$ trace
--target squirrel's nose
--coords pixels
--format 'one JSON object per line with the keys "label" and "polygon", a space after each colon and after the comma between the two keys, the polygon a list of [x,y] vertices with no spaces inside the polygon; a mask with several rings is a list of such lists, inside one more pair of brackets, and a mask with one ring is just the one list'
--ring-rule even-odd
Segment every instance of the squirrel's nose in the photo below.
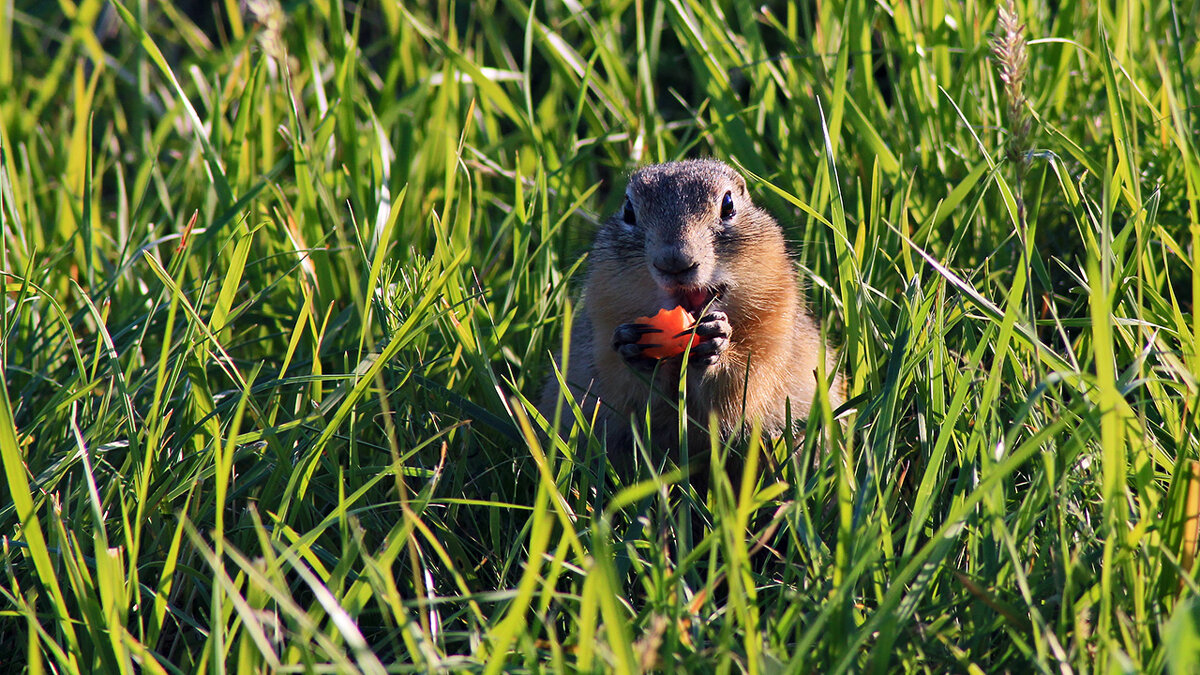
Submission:
{"label": "squirrel's nose", "polygon": [[673,251],[656,258],[653,263],[655,269],[666,276],[678,278],[686,275],[692,272],[698,268],[699,263],[690,258],[680,254],[678,251]]}

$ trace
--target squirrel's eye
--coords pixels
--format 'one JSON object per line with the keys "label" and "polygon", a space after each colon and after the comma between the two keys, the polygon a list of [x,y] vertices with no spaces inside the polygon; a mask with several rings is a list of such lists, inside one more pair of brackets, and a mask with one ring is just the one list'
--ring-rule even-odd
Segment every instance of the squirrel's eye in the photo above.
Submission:
{"label": "squirrel's eye", "polygon": [[731,192],[727,191],[724,196],[722,201],[721,208],[720,217],[722,220],[726,220],[730,218],[734,215],[735,211]]}
{"label": "squirrel's eye", "polygon": [[622,218],[625,223],[632,226],[636,224],[636,217],[631,202],[627,199],[625,202]]}

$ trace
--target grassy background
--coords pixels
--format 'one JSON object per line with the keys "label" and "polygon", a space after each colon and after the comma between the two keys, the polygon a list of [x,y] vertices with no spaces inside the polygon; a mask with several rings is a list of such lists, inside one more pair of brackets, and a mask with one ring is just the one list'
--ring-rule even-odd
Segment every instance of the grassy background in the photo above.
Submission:
{"label": "grassy background", "polygon": [[[979,2],[843,2],[715,8],[688,0],[576,3],[341,3],[82,1],[58,4],[0,1],[0,269],[4,270],[0,351],[0,671],[81,672],[716,669],[726,672],[1193,670],[1200,666],[1200,612],[1193,569],[1200,484],[1188,481],[1198,449],[1200,183],[1197,2],[1018,3],[1027,41],[1022,103],[992,54],[998,9]],[[853,401],[842,425],[814,418],[804,439],[754,439],[723,448],[778,467],[738,484],[719,478],[704,498],[668,467],[644,467],[638,477],[601,474],[585,419],[567,437],[547,440],[533,407],[561,338],[593,225],[618,207],[624,175],[639,164],[692,156],[717,156],[746,170],[755,196],[780,218],[810,279],[811,306],[840,342]]]}

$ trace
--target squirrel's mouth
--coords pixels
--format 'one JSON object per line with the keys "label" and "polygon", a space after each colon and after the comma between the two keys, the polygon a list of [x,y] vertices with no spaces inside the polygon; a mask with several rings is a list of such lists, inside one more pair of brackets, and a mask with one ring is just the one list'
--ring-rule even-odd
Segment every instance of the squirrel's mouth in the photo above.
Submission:
{"label": "squirrel's mouth", "polygon": [[702,312],[706,311],[712,303],[722,295],[723,288],[694,287],[690,288],[679,288],[673,294],[679,305],[699,319]]}

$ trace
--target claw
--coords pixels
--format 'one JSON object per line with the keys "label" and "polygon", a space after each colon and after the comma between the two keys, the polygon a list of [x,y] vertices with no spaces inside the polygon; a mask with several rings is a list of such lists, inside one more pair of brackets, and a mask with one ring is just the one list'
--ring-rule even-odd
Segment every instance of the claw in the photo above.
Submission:
{"label": "claw", "polygon": [[714,366],[719,360],[721,356],[729,347],[732,328],[729,323],[727,314],[720,311],[713,311],[701,318],[693,328],[695,335],[699,337],[700,341],[692,347],[690,364],[696,367],[703,368]]}
{"label": "claw", "polygon": [[652,370],[658,360],[647,356],[643,352],[649,345],[639,344],[639,340],[646,334],[662,333],[662,330],[645,323],[631,323],[619,325],[613,334],[612,347],[630,367],[642,371]]}

